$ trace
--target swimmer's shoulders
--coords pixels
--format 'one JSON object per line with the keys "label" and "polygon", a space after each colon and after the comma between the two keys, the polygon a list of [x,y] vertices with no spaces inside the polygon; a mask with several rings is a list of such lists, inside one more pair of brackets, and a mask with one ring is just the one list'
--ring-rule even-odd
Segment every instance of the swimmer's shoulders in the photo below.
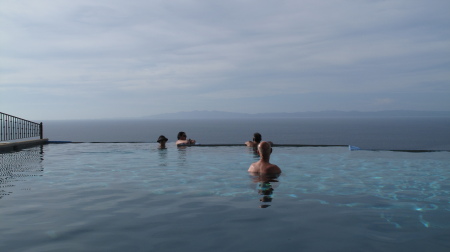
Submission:
{"label": "swimmer's shoulders", "polygon": [[280,173],[282,172],[280,168],[276,165],[272,164],[271,166],[267,167],[267,169],[265,169],[265,173]]}
{"label": "swimmer's shoulders", "polygon": [[260,167],[258,166],[258,162],[254,162],[256,163],[252,163],[249,168],[248,171],[249,172],[253,173],[257,172],[256,173],[260,172]]}
{"label": "swimmer's shoulders", "polygon": [[249,141],[245,142],[246,146],[249,147],[254,147],[257,145],[255,143],[251,141]]}

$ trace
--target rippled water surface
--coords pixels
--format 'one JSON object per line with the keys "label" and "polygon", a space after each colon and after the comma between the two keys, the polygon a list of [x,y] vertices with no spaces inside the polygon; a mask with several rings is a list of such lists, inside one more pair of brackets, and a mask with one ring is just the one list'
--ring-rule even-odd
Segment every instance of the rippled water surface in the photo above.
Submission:
{"label": "rippled water surface", "polygon": [[0,178],[0,251],[273,251],[449,251],[450,240],[450,152],[427,152],[421,153],[378,151],[351,151],[342,147],[274,147],[271,162],[278,164],[283,170],[281,177],[268,179],[251,176],[245,171],[257,158],[253,150],[245,147],[188,147],[180,150],[172,146],[165,150],[158,150],[154,144],[126,143],[53,144],[1,155]]}

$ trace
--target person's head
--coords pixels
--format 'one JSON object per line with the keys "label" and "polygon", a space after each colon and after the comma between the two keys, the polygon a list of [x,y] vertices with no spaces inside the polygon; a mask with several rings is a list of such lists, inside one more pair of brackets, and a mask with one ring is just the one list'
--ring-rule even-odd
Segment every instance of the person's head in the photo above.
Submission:
{"label": "person's head", "polygon": [[259,155],[263,158],[269,158],[272,152],[272,149],[270,143],[263,141],[258,146],[258,151]]}
{"label": "person's head", "polygon": [[161,144],[166,142],[169,140],[163,135],[161,135],[161,137],[160,135],[157,141],[157,142]]}
{"label": "person's head", "polygon": [[186,133],[181,131],[181,132],[178,133],[177,139],[179,140],[182,139],[180,140],[185,140],[187,136],[186,137]]}
{"label": "person's head", "polygon": [[157,141],[159,144],[159,148],[164,149],[166,148],[166,145],[165,145],[168,140],[164,135],[163,135],[159,136],[159,137]]}
{"label": "person's head", "polygon": [[261,134],[257,132],[255,133],[254,134],[253,141],[258,143],[261,142],[262,138]]}

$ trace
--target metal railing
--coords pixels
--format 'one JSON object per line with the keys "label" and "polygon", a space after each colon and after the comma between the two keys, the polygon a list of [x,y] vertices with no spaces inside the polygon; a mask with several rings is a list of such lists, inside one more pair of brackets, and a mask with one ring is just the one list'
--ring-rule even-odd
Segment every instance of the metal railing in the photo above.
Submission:
{"label": "metal railing", "polygon": [[43,139],[43,124],[34,122],[17,117],[4,113],[0,112],[0,141],[4,141],[22,139],[27,138],[40,137],[40,139]]}

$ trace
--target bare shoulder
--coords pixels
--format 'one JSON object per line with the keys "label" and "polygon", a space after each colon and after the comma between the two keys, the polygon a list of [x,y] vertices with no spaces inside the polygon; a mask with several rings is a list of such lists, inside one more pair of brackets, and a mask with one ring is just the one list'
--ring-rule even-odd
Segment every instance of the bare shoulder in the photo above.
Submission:
{"label": "bare shoulder", "polygon": [[255,143],[251,141],[249,141],[245,142],[246,146],[249,147],[254,147],[255,145]]}
{"label": "bare shoulder", "polygon": [[178,145],[187,144],[187,140],[178,140],[176,143],[176,145]]}
{"label": "bare shoulder", "polygon": [[248,171],[248,172],[255,173],[259,172],[259,169],[257,165],[257,162],[253,163],[252,163],[249,168]]}
{"label": "bare shoulder", "polygon": [[266,173],[280,173],[282,172],[280,168],[277,165],[273,164],[269,165],[271,166],[266,167],[265,172]]}

